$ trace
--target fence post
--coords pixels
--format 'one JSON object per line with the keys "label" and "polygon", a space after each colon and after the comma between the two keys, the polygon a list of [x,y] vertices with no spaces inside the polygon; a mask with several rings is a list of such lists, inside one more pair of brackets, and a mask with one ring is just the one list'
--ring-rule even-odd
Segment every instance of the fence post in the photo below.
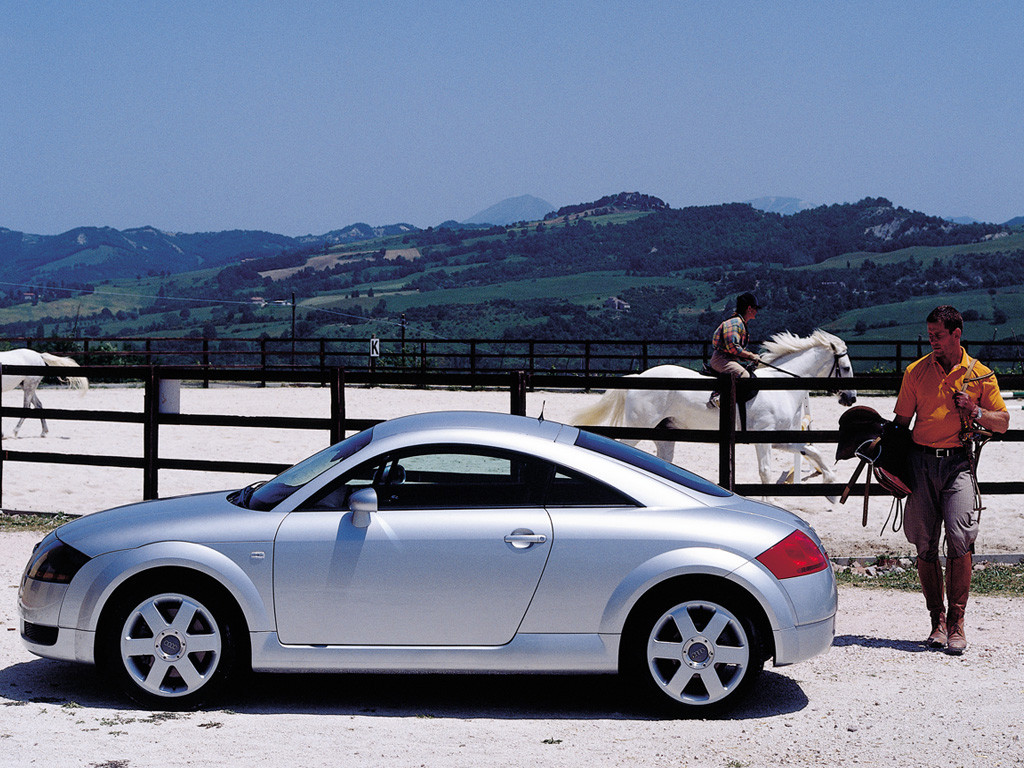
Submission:
{"label": "fence post", "polygon": [[[0,444],[0,510],[2,510],[3,486],[3,476],[4,460],[6,452]],[[0,401],[0,422],[2,422],[3,410],[2,401]],[[0,376],[2,376],[2,366],[0,366]]]}
{"label": "fence post", "polygon": [[158,430],[159,408],[159,379],[155,367],[150,366],[145,382],[144,399],[143,452],[143,500],[158,499]]}
{"label": "fence post", "polygon": [[526,416],[526,373],[523,371],[513,371],[511,375],[510,396],[510,413],[513,415]]}
{"label": "fence post", "polygon": [[[210,366],[210,339],[203,337],[203,364],[205,371],[208,371]],[[207,372],[203,381],[203,388],[207,390],[210,386],[210,379]]]}
{"label": "fence post", "polygon": [[734,488],[735,480],[735,454],[737,409],[736,380],[734,376],[729,375],[720,377],[718,382],[720,391],[720,421],[719,432],[720,436],[719,455],[719,485],[730,491]]}
{"label": "fence post", "polygon": [[[260,363],[261,371],[266,372],[267,368],[267,338],[260,338]],[[260,382],[260,388],[265,388],[267,385],[267,381],[265,377]]]}
{"label": "fence post", "polygon": [[345,369],[340,367],[331,369],[332,373],[330,381],[331,390],[330,397],[331,419],[330,441],[332,445],[344,439],[345,435],[346,408],[345,397]]}

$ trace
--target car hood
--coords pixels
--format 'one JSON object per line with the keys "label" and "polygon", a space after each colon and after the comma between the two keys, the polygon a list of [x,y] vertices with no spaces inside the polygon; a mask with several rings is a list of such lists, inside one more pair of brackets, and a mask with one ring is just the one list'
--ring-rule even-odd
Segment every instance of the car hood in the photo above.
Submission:
{"label": "car hood", "polygon": [[55,533],[59,539],[90,557],[112,551],[127,549],[162,541],[186,541],[199,543],[272,541],[283,514],[240,508],[227,500],[230,491],[219,491],[130,504],[81,517],[58,528]]}

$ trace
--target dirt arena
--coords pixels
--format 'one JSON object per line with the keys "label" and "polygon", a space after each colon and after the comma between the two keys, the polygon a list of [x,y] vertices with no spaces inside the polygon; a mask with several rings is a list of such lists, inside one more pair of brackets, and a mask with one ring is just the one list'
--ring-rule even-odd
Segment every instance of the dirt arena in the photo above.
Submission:
{"label": "dirt arena", "polygon": [[[0,608],[0,767],[33,765],[78,768],[152,768],[167,766],[382,766],[397,767],[618,766],[756,768],[773,766],[946,765],[1023,766],[1024,754],[1020,725],[1024,710],[1024,668],[1020,653],[1020,598],[972,597],[968,610],[969,652],[958,658],[923,649],[927,618],[919,594],[841,587],[836,639],[829,653],[793,667],[767,668],[754,695],[721,720],[656,720],[629,708],[614,677],[394,675],[256,675],[216,708],[190,713],[146,712],[130,707],[109,692],[91,669],[35,658],[23,648],[17,633],[16,588],[38,532],[0,533],[0,583],[9,593]],[[4,508],[86,513],[141,497],[141,471],[11,462],[4,469]],[[327,433],[255,429],[162,428],[159,441],[166,455],[293,462],[326,444]],[[861,528],[859,503],[836,506],[817,498],[776,500],[811,520],[833,554],[900,552],[906,549],[901,533],[878,534],[887,505],[878,500],[869,529]],[[183,390],[183,412],[325,416],[328,392],[313,388]],[[4,439],[5,449],[141,455],[141,426],[52,421],[50,437],[39,439],[38,423],[28,422],[20,439]],[[507,393],[356,389],[348,394],[348,414],[361,418],[386,418],[414,411],[453,408],[505,410]],[[1024,526],[1016,498],[989,498],[978,551],[1021,552]],[[96,388],[82,399],[63,390],[44,390],[40,396],[49,407],[142,410],[142,390]],[[161,495],[241,486],[257,477],[163,471],[160,478]],[[597,395],[534,393],[528,399],[529,414],[565,421]],[[1011,479],[1020,466],[1014,443],[986,447],[982,478]],[[680,463],[713,479],[717,462],[705,446],[680,449]],[[832,399],[814,398],[814,427],[831,428],[842,410]],[[743,447],[737,464],[741,482],[757,480],[753,450]],[[891,398],[867,402],[885,415],[891,410]],[[1011,429],[1022,427],[1020,409],[1011,411]],[[790,460],[775,459],[779,474]],[[847,477],[853,467],[840,466],[838,475]]]}

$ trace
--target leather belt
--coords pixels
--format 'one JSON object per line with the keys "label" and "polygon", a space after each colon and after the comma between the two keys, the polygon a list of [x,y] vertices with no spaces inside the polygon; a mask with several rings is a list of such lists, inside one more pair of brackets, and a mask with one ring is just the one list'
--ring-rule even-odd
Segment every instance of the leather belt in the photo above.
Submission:
{"label": "leather belt", "polygon": [[915,448],[929,455],[939,458],[943,458],[957,456],[966,456],[964,447],[941,448],[937,448],[915,444]]}

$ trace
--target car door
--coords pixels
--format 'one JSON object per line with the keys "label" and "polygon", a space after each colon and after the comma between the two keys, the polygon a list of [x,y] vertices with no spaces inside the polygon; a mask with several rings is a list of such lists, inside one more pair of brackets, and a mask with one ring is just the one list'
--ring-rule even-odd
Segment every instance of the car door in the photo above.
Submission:
{"label": "car door", "polygon": [[[549,467],[535,459],[504,451],[465,446],[437,445],[385,455],[353,470],[299,506],[280,525],[274,548],[274,588],[279,637],[284,644],[369,645],[498,645],[511,641],[523,619],[543,572],[551,546],[552,530],[549,516],[539,501]],[[379,504],[365,528],[355,525],[346,499],[364,486],[375,488]]]}

